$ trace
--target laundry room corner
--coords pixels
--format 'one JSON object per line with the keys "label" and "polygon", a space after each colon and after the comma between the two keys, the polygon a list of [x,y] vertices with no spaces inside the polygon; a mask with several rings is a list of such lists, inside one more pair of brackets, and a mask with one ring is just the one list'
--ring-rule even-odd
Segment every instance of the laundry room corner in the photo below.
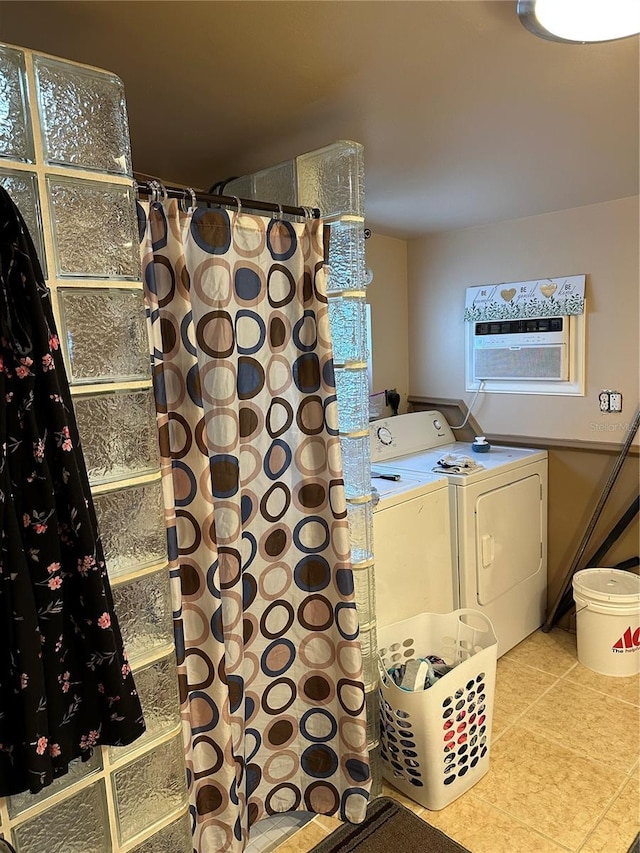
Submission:
{"label": "laundry room corner", "polygon": [[[517,393],[480,393],[471,413],[491,442],[542,448],[549,453],[548,603],[553,602],[627,434],[637,403],[639,382],[637,353],[639,256],[638,233],[638,198],[630,198],[460,230],[427,235],[408,241],[408,278],[409,398],[421,397],[427,409],[434,398],[471,401],[474,395],[465,390],[465,355],[463,314],[466,288],[503,282],[520,282],[547,276],[585,273],[585,336],[586,387],[584,396],[571,396]],[[594,544],[605,537],[637,491],[640,470],[637,434],[594,533]],[[637,517],[607,555],[611,565],[630,556],[639,535]],[[623,412],[602,414],[598,400],[601,388],[622,388]]]}

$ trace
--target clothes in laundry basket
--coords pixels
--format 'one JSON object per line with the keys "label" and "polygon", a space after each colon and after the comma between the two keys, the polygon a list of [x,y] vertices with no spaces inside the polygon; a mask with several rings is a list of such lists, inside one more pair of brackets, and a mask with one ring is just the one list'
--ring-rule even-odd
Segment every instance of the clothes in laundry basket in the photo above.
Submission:
{"label": "clothes in laundry basket", "polygon": [[453,669],[455,665],[449,665],[439,657],[434,655],[430,655],[424,658],[413,659],[402,664],[391,668],[388,672],[395,684],[401,689],[411,692],[419,691],[427,689],[437,682],[441,677]]}

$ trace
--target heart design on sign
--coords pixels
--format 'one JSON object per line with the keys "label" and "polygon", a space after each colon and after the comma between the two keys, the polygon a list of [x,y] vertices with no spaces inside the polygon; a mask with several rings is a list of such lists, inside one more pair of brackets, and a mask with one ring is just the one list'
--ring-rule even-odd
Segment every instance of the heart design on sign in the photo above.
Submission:
{"label": "heart design on sign", "polygon": [[504,301],[510,302],[514,298],[516,294],[516,288],[505,289],[501,290],[501,295]]}
{"label": "heart design on sign", "polygon": [[540,289],[543,294],[546,298],[550,298],[555,292],[557,288],[557,285],[552,283],[553,284],[542,285]]}

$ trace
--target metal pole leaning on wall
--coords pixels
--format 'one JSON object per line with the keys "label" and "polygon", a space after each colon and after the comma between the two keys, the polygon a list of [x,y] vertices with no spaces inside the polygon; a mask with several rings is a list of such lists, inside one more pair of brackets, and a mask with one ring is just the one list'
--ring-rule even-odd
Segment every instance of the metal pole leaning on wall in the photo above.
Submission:
{"label": "metal pole leaning on wall", "polygon": [[564,579],[562,587],[542,628],[543,632],[548,633],[557,621],[559,608],[566,593],[569,588],[574,574],[577,570],[583,557],[597,523],[619,474],[633,440],[640,425],[640,409],[638,409],[633,420],[622,448],[604,487],[570,567]]}
{"label": "metal pole leaning on wall", "polygon": [[[586,567],[597,567],[611,548],[624,532],[640,510],[640,496],[636,495],[629,506],[611,530],[601,545],[586,562]],[[567,587],[561,600],[556,613],[555,622],[559,621],[572,607],[573,599],[571,587]],[[638,558],[635,557],[613,567],[623,569],[631,568],[638,565]]]}

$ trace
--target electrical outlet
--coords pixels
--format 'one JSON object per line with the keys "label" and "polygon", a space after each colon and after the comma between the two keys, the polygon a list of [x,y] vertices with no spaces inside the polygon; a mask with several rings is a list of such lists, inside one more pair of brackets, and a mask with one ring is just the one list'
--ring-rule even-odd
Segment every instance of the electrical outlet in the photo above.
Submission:
{"label": "electrical outlet", "polygon": [[622,395],[620,392],[612,390],[602,390],[599,395],[599,407],[601,412],[603,413],[622,412]]}
{"label": "electrical outlet", "polygon": [[615,391],[611,391],[609,395],[609,412],[622,412],[622,393]]}

